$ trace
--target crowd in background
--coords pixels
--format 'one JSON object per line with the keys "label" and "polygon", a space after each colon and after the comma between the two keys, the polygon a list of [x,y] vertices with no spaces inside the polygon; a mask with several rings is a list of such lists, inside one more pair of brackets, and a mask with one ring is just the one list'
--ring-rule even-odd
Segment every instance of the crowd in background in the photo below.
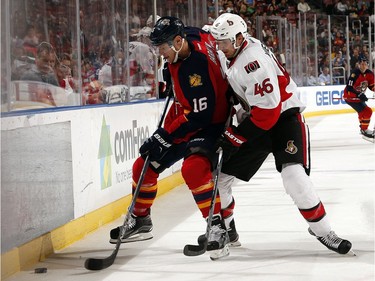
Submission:
{"label": "crowd in background", "polygon": [[[120,83],[127,83],[126,79],[114,79],[108,84],[99,77],[100,71],[107,66],[111,68],[115,67],[125,77],[121,69],[126,70],[125,63],[124,53],[127,33],[125,26],[129,24],[130,41],[141,41],[142,31],[146,27],[152,26],[152,9],[146,0],[131,1],[131,11],[129,15],[118,11],[125,11],[125,1],[116,0],[112,1],[116,9],[109,5],[111,1],[91,0],[81,0],[79,17],[80,29],[78,36],[71,23],[76,21],[75,7],[71,6],[64,1],[56,0],[36,0],[28,2],[26,18],[20,9],[14,9],[12,17],[12,44],[11,48],[12,64],[12,80],[22,80],[38,59],[38,47],[44,42],[49,44],[55,53],[56,58],[53,67],[59,86],[69,90],[83,92],[85,97],[82,104],[99,103],[103,102],[100,92],[104,86]],[[359,56],[375,56],[375,48],[372,53],[364,42],[368,41],[370,35],[367,30],[368,20],[374,19],[374,0],[326,0],[320,1],[302,0],[218,0],[219,13],[228,12],[239,14],[248,24],[248,30],[249,34],[262,40],[268,46],[277,50],[278,37],[276,28],[268,23],[263,23],[261,36],[257,36],[257,16],[272,16],[285,18],[291,23],[297,25],[301,14],[347,15],[353,23],[349,38],[345,38],[345,25],[334,25],[331,31],[331,38],[328,38],[327,22],[324,17],[319,22],[318,30],[319,76],[324,74],[331,61],[338,72],[332,74],[337,77],[333,83],[342,84],[345,80],[345,74],[340,73],[341,68],[347,70],[349,63],[352,70],[356,66]],[[166,0],[164,9],[172,6],[178,16],[188,9],[188,0]],[[207,0],[207,24],[212,24],[215,18],[215,1]],[[329,84],[328,80],[320,80],[311,70],[313,66],[308,66],[306,74],[315,79],[309,79],[309,85]],[[75,40],[79,40],[81,52],[71,46],[77,46]],[[82,79],[82,85],[78,85],[77,78],[80,72]],[[81,64],[78,70],[78,54],[81,54]],[[332,53],[328,50],[329,40],[332,45]],[[139,65],[132,68],[134,72],[139,71]],[[355,23],[360,25],[360,32],[355,27]],[[150,85],[153,92],[156,86]],[[346,61],[348,52],[350,60]],[[142,36],[147,36],[148,31]],[[41,6],[45,8],[42,12]]]}

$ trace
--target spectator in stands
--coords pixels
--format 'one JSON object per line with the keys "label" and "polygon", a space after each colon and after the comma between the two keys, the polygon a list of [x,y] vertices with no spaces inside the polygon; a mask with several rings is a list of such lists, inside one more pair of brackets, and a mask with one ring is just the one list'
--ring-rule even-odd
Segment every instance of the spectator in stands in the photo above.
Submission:
{"label": "spectator in stands", "polygon": [[336,4],[334,8],[334,13],[340,15],[346,15],[348,14],[348,10],[349,8],[346,0],[339,0]]}
{"label": "spectator in stands", "polygon": [[39,39],[37,35],[36,28],[32,25],[31,25],[27,27],[26,35],[24,36],[23,41],[25,51],[34,56],[35,56],[37,51],[37,47],[39,43]]}
{"label": "spectator in stands", "polygon": [[355,34],[354,37],[353,42],[352,40],[351,45],[354,47],[352,48],[359,47],[359,49],[362,49],[363,45],[363,41],[360,34]]}
{"label": "spectator in stands", "polygon": [[333,70],[332,68],[332,73],[334,84],[344,84],[346,75],[347,65],[345,58],[343,58],[341,50],[340,52],[339,50],[336,54],[332,64]]}
{"label": "spectator in stands", "polygon": [[281,16],[285,17],[288,11],[288,7],[287,0],[281,0],[281,1],[277,6],[277,10],[279,11]]}
{"label": "spectator in stands", "polygon": [[330,62],[330,54],[329,56],[328,52],[325,52],[319,59],[318,66],[319,72],[322,73],[324,68],[327,67],[329,68]]}
{"label": "spectator in stands", "polygon": [[353,51],[350,57],[350,65],[351,69],[354,69],[358,67],[357,62],[358,64],[359,57],[360,55],[360,51],[359,47],[355,47],[354,46]]}
{"label": "spectator in stands", "polygon": [[52,85],[59,86],[59,84],[55,73],[56,55],[55,51],[51,44],[43,42],[37,46],[37,52],[35,60],[35,65],[31,69],[27,71],[21,76],[21,80],[36,81],[44,82]]}
{"label": "spectator in stands", "polygon": [[318,44],[320,48],[324,49],[328,47],[329,46],[328,35],[328,30],[326,29],[324,29],[321,33],[318,39]]}
{"label": "spectator in stands", "polygon": [[67,91],[72,92],[76,89],[74,81],[72,77],[72,62],[71,57],[68,53],[63,53],[56,65],[56,73],[60,87],[61,87],[67,90]]}
{"label": "spectator in stands", "polygon": [[98,104],[102,103],[102,100],[101,91],[103,87],[102,83],[101,83],[96,79],[95,70],[91,63],[88,59],[84,59],[82,62],[82,91],[83,93],[82,98],[82,102],[84,105],[87,104]]}
{"label": "spectator in stands", "polygon": [[12,62],[11,69],[11,79],[14,80],[19,80],[23,73],[29,70],[34,62],[34,58],[33,57],[29,57],[25,55],[25,51],[23,47],[23,40],[19,39],[15,39],[12,43],[11,48],[11,58]]}
{"label": "spectator in stands", "polygon": [[330,85],[331,83],[331,77],[329,73],[329,69],[328,67],[324,67],[322,73],[319,75],[318,80],[318,81],[320,85]]}
{"label": "spectator in stands", "polygon": [[344,46],[345,42],[345,38],[342,35],[341,31],[337,30],[333,43],[333,45],[339,47],[340,49]]}
{"label": "spectator in stands", "polygon": [[314,71],[312,67],[308,67],[307,77],[307,81],[306,81],[308,86],[315,86],[319,85],[318,78],[315,76]]}
{"label": "spectator in stands", "polygon": [[305,13],[310,11],[311,9],[308,3],[306,2],[304,1],[306,0],[300,0],[300,1],[297,6],[297,10],[301,13]]}

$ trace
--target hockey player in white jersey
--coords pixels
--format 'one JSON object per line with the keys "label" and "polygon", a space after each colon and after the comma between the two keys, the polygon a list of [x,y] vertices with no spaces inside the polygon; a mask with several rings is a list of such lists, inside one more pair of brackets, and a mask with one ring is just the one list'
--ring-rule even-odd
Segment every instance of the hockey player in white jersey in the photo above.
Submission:
{"label": "hockey player in white jersey", "polygon": [[[240,104],[247,114],[242,114],[237,126],[233,125],[229,126],[219,140],[218,145],[222,147],[224,152],[224,161],[221,173],[219,177],[219,189],[222,206],[229,206],[225,212],[233,214],[234,203],[231,186],[235,177],[248,182],[261,166],[269,154],[273,152],[277,171],[280,172],[285,190],[291,197],[309,226],[308,231],[329,249],[341,254],[347,254],[352,246],[350,242],[337,236],[332,230],[326,214],[324,206],[317,194],[309,177],[310,166],[309,130],[301,113],[305,108],[297,96],[297,86],[269,49],[257,39],[250,37],[247,33],[247,25],[240,16],[228,12],[218,17],[210,28],[210,32],[216,40],[217,49],[224,54],[221,63],[229,82],[233,89]],[[234,216],[227,215],[227,226]]]}

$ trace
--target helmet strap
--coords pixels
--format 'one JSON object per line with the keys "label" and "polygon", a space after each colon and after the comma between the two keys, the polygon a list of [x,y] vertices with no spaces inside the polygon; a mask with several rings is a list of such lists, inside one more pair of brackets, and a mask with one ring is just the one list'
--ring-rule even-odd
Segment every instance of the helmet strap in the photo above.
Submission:
{"label": "helmet strap", "polygon": [[234,40],[233,45],[234,49],[236,50],[232,58],[235,58],[238,54],[241,49],[242,45],[244,44],[245,40],[242,41],[241,45],[237,46],[236,44],[236,40]]}
{"label": "helmet strap", "polygon": [[181,50],[182,50],[185,40],[186,39],[182,38],[182,42],[181,46],[179,50],[175,50],[177,49],[172,45],[171,49],[176,53],[175,56],[175,57],[172,63],[176,63],[178,59],[178,55]]}

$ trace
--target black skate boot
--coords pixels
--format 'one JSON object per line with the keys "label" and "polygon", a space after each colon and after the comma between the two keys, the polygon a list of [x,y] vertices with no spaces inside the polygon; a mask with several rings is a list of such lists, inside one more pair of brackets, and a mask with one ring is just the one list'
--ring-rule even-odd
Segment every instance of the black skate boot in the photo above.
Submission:
{"label": "black skate boot", "polygon": [[207,245],[207,251],[212,251],[210,254],[210,259],[215,260],[229,255],[229,236],[224,223],[220,217],[221,216],[214,216],[212,219],[211,228],[209,232],[208,240]]}
{"label": "black skate boot", "polygon": [[309,228],[308,229],[309,233],[314,236],[325,246],[329,249],[343,255],[348,253],[351,249],[352,245],[350,241],[346,240],[343,239],[337,236],[334,231],[330,231],[327,235],[322,237],[316,236],[314,232]]}
{"label": "black skate boot", "polygon": [[131,213],[128,220],[125,224],[125,226],[120,226],[111,230],[110,235],[111,238],[109,242],[115,245],[120,234],[122,234],[121,243],[125,243],[138,241],[147,240],[153,238],[153,236],[151,232],[153,227],[152,222],[150,215],[142,217],[138,217],[132,214]]}
{"label": "black skate boot", "polygon": [[229,228],[227,229],[229,237],[229,246],[232,247],[237,247],[241,246],[241,244],[239,240],[239,236],[236,230],[235,225],[234,219],[232,219],[229,225]]}
{"label": "black skate boot", "polygon": [[366,140],[374,143],[374,131],[368,129],[366,130],[361,130],[360,133],[362,134],[362,138]]}
{"label": "black skate boot", "polygon": [[[229,237],[229,244],[228,242],[229,247],[237,247],[241,246],[241,244],[239,240],[239,236],[236,230],[235,225],[234,218],[230,223],[229,228],[227,229]],[[199,242],[197,243],[201,245],[204,243],[205,239],[205,234],[203,234],[199,236],[197,240]]]}

